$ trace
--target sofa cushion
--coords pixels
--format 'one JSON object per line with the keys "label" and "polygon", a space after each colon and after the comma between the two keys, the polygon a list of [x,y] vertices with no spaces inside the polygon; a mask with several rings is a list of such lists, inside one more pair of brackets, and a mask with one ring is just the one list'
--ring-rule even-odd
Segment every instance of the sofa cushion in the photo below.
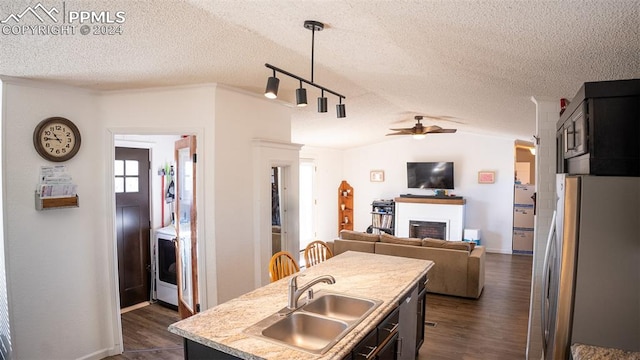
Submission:
{"label": "sofa cushion", "polygon": [[441,247],[446,249],[461,250],[466,250],[467,252],[471,252],[471,246],[469,242],[459,241],[446,241],[446,243]]}
{"label": "sofa cushion", "polygon": [[379,240],[379,235],[377,234],[371,234],[360,232],[348,230],[341,230],[340,233],[340,238],[346,240],[366,241],[369,242],[378,242]]}
{"label": "sofa cushion", "polygon": [[384,243],[401,244],[406,245],[421,246],[422,244],[422,239],[416,238],[410,238],[398,237],[384,233],[380,235],[380,241]]}
{"label": "sofa cushion", "polygon": [[379,242],[362,241],[352,240],[338,239],[333,240],[333,254],[337,255],[347,251],[358,251],[363,252],[374,253],[374,245]]}
{"label": "sofa cushion", "polygon": [[423,238],[421,244],[424,247],[441,247],[447,242],[446,240],[427,238]]}

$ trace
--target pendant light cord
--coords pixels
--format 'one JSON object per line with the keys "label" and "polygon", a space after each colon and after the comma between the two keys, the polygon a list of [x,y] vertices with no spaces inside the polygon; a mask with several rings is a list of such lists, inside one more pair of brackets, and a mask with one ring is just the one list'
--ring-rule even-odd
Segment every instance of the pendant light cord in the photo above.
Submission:
{"label": "pendant light cord", "polygon": [[314,53],[315,35],[315,27],[312,27],[312,38],[311,65],[311,82],[314,82]]}

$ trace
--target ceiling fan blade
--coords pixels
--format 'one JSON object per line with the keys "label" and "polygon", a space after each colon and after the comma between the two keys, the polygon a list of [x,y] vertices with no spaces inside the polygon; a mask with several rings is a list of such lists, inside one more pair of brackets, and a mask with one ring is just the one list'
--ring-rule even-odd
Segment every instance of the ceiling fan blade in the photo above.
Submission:
{"label": "ceiling fan blade", "polygon": [[465,122],[458,120],[458,118],[457,117],[444,115],[440,116],[436,116],[424,115],[425,118],[429,118],[438,121],[445,121],[460,124],[465,124]]}
{"label": "ceiling fan blade", "polygon": [[396,135],[412,135],[412,134],[410,131],[409,133],[405,132],[397,132],[393,133],[389,133],[385,135],[387,136]]}
{"label": "ceiling fan blade", "polygon": [[414,128],[391,128],[388,130],[397,131],[413,131]]}
{"label": "ceiling fan blade", "polygon": [[441,130],[442,130],[442,128],[436,125],[432,125],[430,126],[425,126],[423,131],[422,133],[424,134],[433,132],[437,132]]}
{"label": "ceiling fan blade", "polygon": [[438,130],[430,132],[432,133],[454,133],[458,130],[456,129],[440,129]]}

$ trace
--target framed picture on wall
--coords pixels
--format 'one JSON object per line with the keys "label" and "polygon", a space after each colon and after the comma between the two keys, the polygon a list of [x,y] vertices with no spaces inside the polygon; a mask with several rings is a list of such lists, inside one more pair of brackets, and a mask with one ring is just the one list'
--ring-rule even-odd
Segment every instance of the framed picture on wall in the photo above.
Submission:
{"label": "framed picture on wall", "polygon": [[372,170],[370,173],[370,181],[373,182],[383,182],[384,180],[384,171],[382,170]]}
{"label": "framed picture on wall", "polygon": [[478,183],[483,184],[493,184],[495,181],[495,171],[479,171],[478,174]]}

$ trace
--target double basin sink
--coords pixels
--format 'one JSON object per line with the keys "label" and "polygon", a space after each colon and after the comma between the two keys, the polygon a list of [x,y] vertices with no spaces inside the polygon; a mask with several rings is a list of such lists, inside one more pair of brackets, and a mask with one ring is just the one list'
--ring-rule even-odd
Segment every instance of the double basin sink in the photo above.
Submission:
{"label": "double basin sink", "polygon": [[290,347],[316,354],[323,354],[333,346],[379,306],[382,301],[335,293],[319,291],[314,299],[310,300],[304,305],[293,311],[285,314],[281,311],[255,324],[247,330],[250,334]]}

